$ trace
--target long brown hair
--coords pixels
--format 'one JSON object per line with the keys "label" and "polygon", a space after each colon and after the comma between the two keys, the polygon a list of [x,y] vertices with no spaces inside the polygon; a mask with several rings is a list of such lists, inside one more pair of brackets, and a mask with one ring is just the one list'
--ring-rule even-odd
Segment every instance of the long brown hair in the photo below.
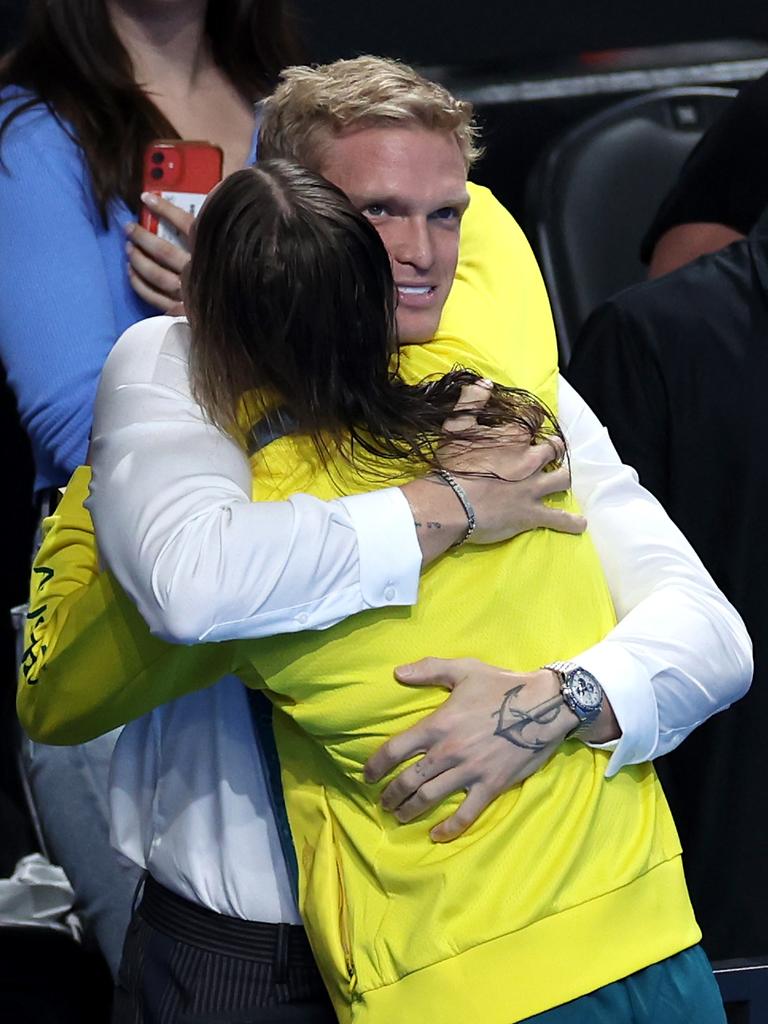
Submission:
{"label": "long brown hair", "polygon": [[[141,186],[141,158],[146,145],[155,138],[179,138],[178,133],[134,80],[130,58],[115,32],[108,15],[105,0],[30,0],[25,32],[19,45],[4,59],[0,73],[0,86],[15,85],[33,95],[15,104],[0,126],[0,141],[14,119],[41,102],[68,127],[85,154],[98,205],[104,220],[109,200],[119,197],[134,211],[138,209]],[[281,68],[302,58],[291,16],[281,0],[209,0],[206,13],[206,32],[216,62],[243,96],[255,101],[272,89]]]}
{"label": "long brown hair", "polygon": [[[395,291],[389,257],[376,231],[338,188],[306,169],[282,160],[269,160],[229,176],[207,200],[197,222],[185,298],[192,335],[190,364],[194,394],[215,424],[243,440],[237,413],[248,403],[247,421],[291,418],[298,432],[312,436],[324,459],[331,444],[349,440],[378,457],[438,464],[444,421],[451,416],[463,385],[477,380],[479,374],[460,368],[437,379],[410,386],[398,376],[396,365]],[[534,396],[522,390],[496,385],[480,420],[486,424],[515,423],[528,440],[548,435],[562,436],[555,419]]]}

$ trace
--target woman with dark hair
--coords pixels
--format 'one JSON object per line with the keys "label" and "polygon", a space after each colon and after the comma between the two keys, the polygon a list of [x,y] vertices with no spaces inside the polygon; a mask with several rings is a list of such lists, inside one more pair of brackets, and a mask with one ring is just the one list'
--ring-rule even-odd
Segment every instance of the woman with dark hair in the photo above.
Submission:
{"label": "woman with dark hair", "polygon": [[298,52],[281,0],[143,0],[31,0],[25,37],[4,62],[0,74],[0,223],[0,258],[4,279],[0,295],[0,353],[34,449],[37,489],[63,484],[85,455],[97,380],[106,354],[125,327],[155,311],[146,301],[152,297],[139,275],[126,273],[126,231],[133,231],[140,204],[142,155],[147,143],[156,138],[204,138],[223,147],[225,174],[253,161],[255,150],[255,103],[268,92],[282,66],[294,62]]}
{"label": "woman with dark hair", "polygon": [[[151,288],[126,264],[126,235],[143,231],[135,224],[140,204],[142,153],[153,138],[203,138],[222,146],[225,174],[254,160],[257,117],[254,106],[270,89],[282,67],[297,60],[297,47],[283,0],[91,0],[29,0],[25,34],[0,67],[0,357],[34,452],[37,497],[65,483],[74,468],[85,460],[96,388],[103,362],[118,336],[129,326],[153,313]],[[71,750],[25,745],[26,767],[52,857],[61,863],[72,881],[85,925],[93,931],[114,972],[118,963],[137,874],[117,863],[109,846],[105,807],[106,780],[113,736]]]}

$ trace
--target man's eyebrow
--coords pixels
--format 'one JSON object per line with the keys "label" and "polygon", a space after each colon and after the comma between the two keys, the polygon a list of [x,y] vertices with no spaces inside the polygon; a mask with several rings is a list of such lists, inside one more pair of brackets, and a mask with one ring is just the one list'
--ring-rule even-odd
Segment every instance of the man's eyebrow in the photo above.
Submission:
{"label": "man's eyebrow", "polygon": [[[355,207],[364,207],[375,203],[393,207],[410,205],[411,199],[400,194],[389,194],[385,192],[373,191],[362,193],[350,191],[346,192],[348,198]],[[471,198],[468,193],[463,192],[449,197],[443,197],[429,203],[430,209],[435,210],[450,207],[455,207],[465,211],[468,206]]]}
{"label": "man's eyebrow", "polygon": [[372,204],[393,205],[403,203],[403,197],[389,194],[383,191],[378,191],[372,190],[368,192],[362,193],[347,191],[347,195],[351,203],[356,206],[364,206]]}
{"label": "man's eyebrow", "polygon": [[456,197],[442,205],[455,206],[465,210],[469,207],[471,197],[468,193],[464,192],[460,197]]}

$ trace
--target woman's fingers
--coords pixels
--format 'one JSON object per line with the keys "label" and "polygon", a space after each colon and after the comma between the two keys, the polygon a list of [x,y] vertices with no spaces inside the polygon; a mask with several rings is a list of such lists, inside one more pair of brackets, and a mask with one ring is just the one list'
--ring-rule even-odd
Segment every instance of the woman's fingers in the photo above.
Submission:
{"label": "woman's fingers", "polygon": [[474,383],[462,387],[460,395],[453,412],[444,424],[444,430],[451,432],[467,431],[477,426],[477,415],[488,402],[493,385],[489,380],[481,379]]}
{"label": "woman's fingers", "polygon": [[183,303],[158,291],[145,282],[129,264],[128,271],[128,276],[133,289],[141,299],[161,312],[170,315],[183,315]]}
{"label": "woman's fingers", "polygon": [[179,315],[183,310],[181,299],[181,275],[190,258],[185,248],[194,219],[192,215],[153,193],[143,193],[142,199],[155,215],[168,222],[178,233],[183,244],[179,245],[161,237],[137,224],[128,224],[125,231],[129,239],[126,248],[129,264],[129,277],[136,292],[142,299],[161,311]]}
{"label": "woman's fingers", "polygon": [[184,248],[147,230],[139,224],[132,224],[125,229],[131,243],[140,250],[145,257],[151,260],[160,267],[179,275],[189,261],[190,255]]}
{"label": "woman's fingers", "polygon": [[179,301],[181,297],[181,281],[179,275],[165,268],[146,255],[140,248],[129,241],[126,246],[130,269],[150,288],[170,301]]}
{"label": "woman's fingers", "polygon": [[152,212],[156,217],[160,217],[173,227],[188,242],[191,227],[194,221],[194,214],[182,209],[156,193],[144,192],[141,196],[141,200]]}
{"label": "woman's fingers", "polygon": [[533,482],[534,486],[534,492],[538,498],[569,490],[571,483],[571,477],[569,469],[562,465],[560,468],[546,473],[542,473],[537,476]]}
{"label": "woman's fingers", "polygon": [[538,526],[558,532],[576,535],[584,533],[587,528],[587,520],[583,515],[542,505],[538,519]]}
{"label": "woman's fingers", "polygon": [[[189,254],[179,246],[161,238],[134,223],[126,228],[129,239],[126,246],[129,278],[134,289],[141,298],[160,311],[176,315],[184,314],[181,289],[181,274],[190,259]],[[188,215],[177,209],[178,214]],[[173,205],[163,201],[168,207]]]}

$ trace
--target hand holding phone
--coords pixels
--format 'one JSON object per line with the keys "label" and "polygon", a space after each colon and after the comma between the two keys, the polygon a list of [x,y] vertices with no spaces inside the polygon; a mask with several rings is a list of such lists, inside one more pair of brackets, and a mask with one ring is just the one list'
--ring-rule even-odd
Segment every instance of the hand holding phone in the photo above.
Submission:
{"label": "hand holding phone", "polygon": [[[222,178],[223,156],[221,148],[205,141],[173,140],[156,140],[147,147],[143,162],[142,191],[157,194],[193,216],[197,214],[206,196]],[[162,239],[187,249],[186,240],[171,224],[155,215],[153,211],[143,205],[140,221],[142,227]]]}
{"label": "hand holding phone", "polygon": [[143,158],[142,181],[143,202],[139,225],[127,224],[128,276],[134,289],[141,299],[160,311],[174,315],[183,314],[179,276],[189,258],[187,240],[189,227],[209,191],[221,180],[223,161],[222,149],[209,143],[180,140],[156,140],[147,147]]}

